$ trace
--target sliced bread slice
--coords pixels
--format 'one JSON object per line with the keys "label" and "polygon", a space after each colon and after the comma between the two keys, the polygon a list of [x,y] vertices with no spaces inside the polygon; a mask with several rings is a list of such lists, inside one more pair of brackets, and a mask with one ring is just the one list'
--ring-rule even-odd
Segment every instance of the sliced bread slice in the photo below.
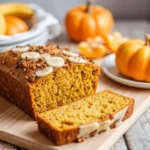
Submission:
{"label": "sliced bread slice", "polygon": [[112,92],[107,90],[100,92],[92,96],[90,96],[79,101],[48,111],[38,115],[38,127],[41,133],[42,133],[48,138],[58,145],[60,145],[76,141],[80,142],[84,140],[85,138],[96,135],[115,127],[122,123],[122,121],[123,121],[131,116],[133,112],[134,104],[134,99],[123,96]]}

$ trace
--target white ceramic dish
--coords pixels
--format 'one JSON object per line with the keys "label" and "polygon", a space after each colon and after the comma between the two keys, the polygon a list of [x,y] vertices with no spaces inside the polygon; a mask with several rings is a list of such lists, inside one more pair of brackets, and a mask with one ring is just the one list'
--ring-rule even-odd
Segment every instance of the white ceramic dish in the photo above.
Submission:
{"label": "white ceramic dish", "polygon": [[111,79],[119,83],[129,86],[139,88],[150,89],[150,83],[146,82],[139,82],[126,77],[120,74],[116,67],[115,60],[115,55],[113,54],[110,55],[104,58],[102,65],[102,69],[105,75]]}
{"label": "white ceramic dish", "polygon": [[0,46],[0,51],[3,50],[8,49],[12,47],[19,46],[21,46],[29,44],[43,44],[47,42],[49,38],[49,34],[47,30],[43,31],[43,33],[37,37],[36,37],[32,39],[27,40],[19,43],[17,43],[10,45],[4,46]]}
{"label": "white ceramic dish", "polygon": [[[60,29],[59,21],[51,14],[46,12],[39,6],[35,4],[30,4],[34,11],[34,15],[31,20],[32,23],[29,24],[34,24],[32,28],[27,32],[19,34],[17,34],[10,36],[0,36],[0,46],[2,46],[11,45],[15,43],[20,42],[34,38],[42,34],[45,29],[49,29],[50,30],[50,34],[49,38],[53,38],[59,35],[61,30]],[[53,32],[54,28],[55,27],[56,27],[55,32]]]}

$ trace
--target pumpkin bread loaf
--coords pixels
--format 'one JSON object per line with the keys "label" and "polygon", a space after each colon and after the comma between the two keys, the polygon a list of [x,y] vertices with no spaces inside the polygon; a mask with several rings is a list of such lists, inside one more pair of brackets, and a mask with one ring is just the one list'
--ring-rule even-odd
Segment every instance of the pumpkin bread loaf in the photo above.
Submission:
{"label": "pumpkin bread loaf", "polygon": [[38,113],[41,113],[46,111],[78,100],[84,97],[91,95],[95,93],[100,73],[100,68],[84,58],[78,54],[70,52],[68,49],[62,49],[57,46],[49,45],[44,45],[32,46],[28,45],[23,47],[16,47],[10,50],[4,51],[0,53],[0,94],[8,100],[14,104],[18,106],[30,115],[35,118]]}
{"label": "pumpkin bread loaf", "polygon": [[131,116],[133,112],[134,104],[134,99],[130,98],[120,95],[114,93],[110,91],[104,90],[106,91],[103,91],[88,97],[76,102],[60,107],[57,109],[50,110],[46,112],[39,114],[37,118],[39,131],[45,135],[48,138],[54,142],[58,145],[60,145],[68,143],[75,141],[82,142],[85,138],[96,135],[103,132],[115,127],[122,123],[122,121],[123,121]]}

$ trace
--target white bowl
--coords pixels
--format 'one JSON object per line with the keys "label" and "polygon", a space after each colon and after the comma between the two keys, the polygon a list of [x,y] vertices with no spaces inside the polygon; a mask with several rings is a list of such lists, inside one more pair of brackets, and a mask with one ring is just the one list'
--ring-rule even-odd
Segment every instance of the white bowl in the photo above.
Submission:
{"label": "white bowl", "polygon": [[49,38],[49,35],[48,30],[44,30],[46,31],[43,31],[43,33],[37,37],[30,39],[19,43],[11,44],[13,45],[2,46],[0,47],[0,51],[3,50],[15,47],[16,46],[22,46],[30,44],[43,44],[47,42]]}
{"label": "white bowl", "polygon": [[24,33],[17,34],[10,36],[0,36],[0,46],[12,45],[12,44],[20,42],[34,38],[40,35],[44,32],[45,29],[48,29],[53,30],[53,29],[56,25],[57,29],[55,33],[55,36],[52,32],[53,35],[50,35],[51,38],[53,38],[59,35],[61,30],[60,29],[59,21],[51,14],[46,12],[39,6],[35,4],[30,4],[34,11],[34,15],[31,20],[32,23],[32,20],[36,20],[34,25],[28,32],[24,32]]}

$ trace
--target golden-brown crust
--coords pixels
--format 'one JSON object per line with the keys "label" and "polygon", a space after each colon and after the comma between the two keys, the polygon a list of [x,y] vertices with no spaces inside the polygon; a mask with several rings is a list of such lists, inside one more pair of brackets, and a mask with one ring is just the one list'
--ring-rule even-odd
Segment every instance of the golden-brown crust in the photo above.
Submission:
{"label": "golden-brown crust", "polygon": [[[20,80],[25,84],[29,82],[33,82],[37,80],[38,79],[35,74],[36,70],[41,69],[42,69],[48,66],[45,60],[40,58],[34,59],[36,60],[21,59],[21,54],[24,52],[14,52],[11,50],[0,53],[0,69],[2,70],[4,69],[7,73],[11,73],[16,79]],[[40,54],[48,53],[49,54],[52,56],[57,56],[62,57],[65,61],[64,68],[70,68],[73,63],[69,62],[68,59],[69,56],[67,56],[61,52],[65,49],[60,47],[56,45],[46,45],[44,46],[28,46],[29,48],[28,52],[37,52]],[[90,61],[86,60],[88,64],[92,64]],[[79,57],[84,57],[80,55]],[[56,69],[54,68],[53,68],[54,70]],[[83,58],[85,59],[87,58]],[[68,52],[68,49],[67,50]]]}
{"label": "golden-brown crust", "polygon": [[38,128],[41,133],[45,135],[45,137],[46,137],[58,145],[61,145],[73,142],[74,141],[77,139],[77,136],[79,132],[79,128],[77,128],[70,130],[62,131],[58,131],[52,127],[50,127],[48,123],[44,123],[46,122],[40,117],[37,118],[38,124]]}
{"label": "golden-brown crust", "polygon": [[14,104],[23,110],[27,113],[29,114],[33,117],[35,117],[35,113],[32,105],[31,96],[29,92],[29,88],[28,86],[23,84],[11,76],[10,74],[6,73],[5,72],[0,70],[0,95],[4,96],[7,99],[12,103]]}
{"label": "golden-brown crust", "polygon": [[[38,69],[42,69],[41,66],[37,66],[44,61],[40,60],[22,60],[21,57],[22,52],[18,52],[6,51],[7,52],[0,53],[0,70],[8,74],[12,74],[10,75],[17,80],[22,82],[23,85],[28,84],[30,85],[40,79],[35,76],[35,71]],[[67,69],[71,68],[74,64],[75,63],[68,62],[67,58],[69,57],[64,55],[61,53],[60,55],[60,52],[55,54],[55,51],[60,50],[58,51],[62,51],[64,49],[57,47],[59,46],[50,45],[46,45],[46,47],[44,48],[41,46],[29,46],[30,48],[29,52],[30,51],[35,51],[41,53],[39,54],[43,54],[41,52],[42,48],[48,53],[53,56],[59,56],[64,58],[64,60],[66,60],[64,65],[63,68]],[[87,63],[92,66],[98,69],[100,68],[89,61],[87,59]],[[99,72],[97,75],[98,76],[100,75],[100,70],[96,71]],[[95,88],[96,90],[97,83],[93,83],[95,84]],[[57,70],[55,67],[54,72]],[[79,56],[82,57],[84,56]]]}
{"label": "golden-brown crust", "polygon": [[128,108],[124,118],[123,117],[123,121],[127,119],[133,114],[134,108],[134,99],[132,99],[132,100],[128,106]]}
{"label": "golden-brown crust", "polygon": [[[45,135],[45,136],[56,144],[59,145],[61,145],[73,142],[74,141],[78,141],[79,128],[76,128],[71,130],[63,131],[59,131],[56,129],[52,127],[51,126],[48,122],[48,121],[45,120],[40,116],[37,117],[38,124],[38,128],[41,133]],[[133,114],[134,108],[134,99],[131,99],[131,102],[129,103],[127,111],[123,119],[123,121],[127,119]],[[114,123],[109,127],[111,128],[115,128],[116,126],[116,124]],[[115,94],[114,92],[108,91],[110,92]],[[101,131],[99,134],[102,133]],[[82,141],[84,141],[83,139]]]}
{"label": "golden-brown crust", "polygon": [[[127,98],[132,100],[133,102],[134,100],[134,99],[130,97],[125,96],[117,93],[118,96],[119,94],[119,96]],[[116,95],[116,93],[112,91],[108,90],[103,90],[108,92]]]}

